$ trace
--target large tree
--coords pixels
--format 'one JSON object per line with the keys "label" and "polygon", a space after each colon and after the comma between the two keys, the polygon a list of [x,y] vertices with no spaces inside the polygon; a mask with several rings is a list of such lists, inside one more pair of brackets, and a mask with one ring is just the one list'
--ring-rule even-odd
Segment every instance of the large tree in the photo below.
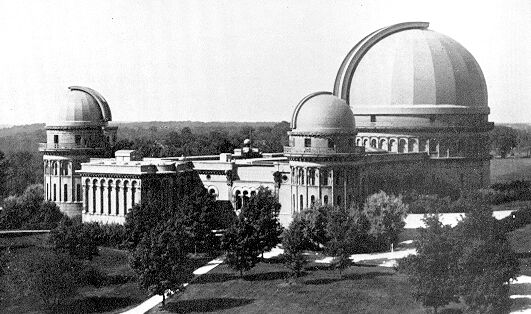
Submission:
{"label": "large tree", "polygon": [[[510,307],[509,290],[509,281],[515,278],[519,270],[519,264],[516,255],[507,239],[501,224],[493,217],[491,208],[479,199],[469,199],[467,215],[455,228],[455,250],[457,250],[458,275],[457,280],[460,294],[471,312],[478,313],[507,313]],[[467,206],[464,202],[461,206]]]}
{"label": "large tree", "polygon": [[380,250],[389,248],[390,244],[396,244],[399,234],[405,225],[405,219],[407,214],[408,206],[402,202],[402,196],[397,196],[389,195],[382,191],[381,192],[369,196],[364,204],[363,213],[367,218],[370,225],[369,234],[375,239],[375,248]]}
{"label": "large tree", "polygon": [[506,158],[509,153],[510,153],[512,149],[516,147],[518,143],[518,131],[510,127],[504,126],[495,126],[493,130],[489,133],[490,137],[491,149],[497,152],[502,158]]}
{"label": "large tree", "polygon": [[426,227],[419,229],[419,233],[415,242],[417,253],[416,255],[412,255],[400,261],[400,268],[406,272],[409,280],[413,286],[412,293],[415,299],[421,302],[426,307],[433,307],[436,314],[439,308],[453,302],[458,302],[458,291],[455,278],[457,270],[457,259],[456,252],[454,248],[455,242],[453,236],[451,227],[442,225],[437,214],[426,216],[424,220]]}
{"label": "large tree", "polygon": [[281,205],[270,189],[263,187],[259,187],[255,195],[251,197],[242,209],[240,215],[250,222],[256,230],[256,237],[258,241],[259,249],[263,253],[270,250],[280,243],[280,236],[283,231],[283,229],[278,219]]}
{"label": "large tree", "polygon": [[186,246],[181,242],[185,236],[185,232],[181,221],[177,219],[171,219],[168,221],[159,223],[156,227],[145,233],[141,240],[132,253],[130,261],[131,266],[139,276],[139,285],[153,294],[163,295],[163,306],[165,303],[165,297],[167,290],[176,291],[183,288],[183,284],[187,282],[192,276],[191,264],[187,256]]}
{"label": "large tree", "polygon": [[239,271],[241,277],[243,276],[243,272],[252,269],[259,261],[258,255],[263,251],[259,241],[257,231],[252,220],[248,219],[244,215],[240,215],[234,222],[232,226],[227,230],[222,239],[221,248],[226,252],[225,263],[235,270]]}

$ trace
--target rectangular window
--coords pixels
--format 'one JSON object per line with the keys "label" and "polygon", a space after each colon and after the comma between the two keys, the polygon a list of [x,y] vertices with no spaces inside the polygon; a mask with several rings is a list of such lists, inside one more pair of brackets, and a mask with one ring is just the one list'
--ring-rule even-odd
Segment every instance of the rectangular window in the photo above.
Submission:
{"label": "rectangular window", "polygon": [[65,201],[65,203],[68,199],[68,188],[67,184],[64,184],[64,189],[63,193],[64,193],[63,201]]}
{"label": "rectangular window", "polygon": [[80,145],[81,143],[81,136],[79,135],[75,135],[75,143],[76,145]]}
{"label": "rectangular window", "polygon": [[54,201],[58,200],[56,198],[56,184],[53,184],[53,201]]}
{"label": "rectangular window", "polygon": [[305,147],[311,147],[311,138],[305,138],[304,143]]}
{"label": "rectangular window", "polygon": [[335,147],[335,143],[334,143],[333,139],[328,139],[328,148],[333,149]]}
{"label": "rectangular window", "polygon": [[371,115],[370,118],[370,122],[376,122],[376,116],[375,115]]}
{"label": "rectangular window", "polygon": [[59,141],[59,136],[58,135],[54,135],[54,142],[56,145]]}

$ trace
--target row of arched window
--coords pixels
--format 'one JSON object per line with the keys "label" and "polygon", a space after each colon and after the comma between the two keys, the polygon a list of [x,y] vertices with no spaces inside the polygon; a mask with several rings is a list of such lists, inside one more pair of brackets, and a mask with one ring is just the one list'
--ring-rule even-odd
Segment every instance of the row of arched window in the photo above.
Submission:
{"label": "row of arched window", "polygon": [[50,187],[50,183],[46,183],[45,190],[46,199],[49,201],[60,202],[68,202],[70,201],[75,202],[79,202],[83,201],[82,197],[81,188],[81,184],[76,184],[75,189],[72,193],[71,199],[69,199],[69,188],[68,184],[63,184],[63,188],[62,191],[59,191],[59,184],[53,183]]}
{"label": "row of arched window", "polygon": [[235,205],[235,209],[238,210],[245,206],[250,198],[256,194],[256,191],[252,189],[238,189],[238,188],[234,190],[233,198]]}
{"label": "row of arched window", "polygon": [[70,161],[64,160],[65,161],[57,160],[45,160],[44,163],[44,173],[47,175],[68,175],[72,173],[72,164]]}
{"label": "row of arched window", "polygon": [[356,142],[357,146],[363,146],[367,148],[376,148],[385,150],[390,152],[401,153],[410,153],[425,152],[438,157],[443,157],[456,156],[461,154],[463,149],[461,141],[452,141],[448,139],[428,138],[404,138],[382,137],[357,137]]}
{"label": "row of arched window", "polygon": [[291,183],[301,185],[317,185],[319,182],[321,186],[325,186],[329,185],[331,173],[328,169],[324,168],[308,167],[292,167],[291,172]]}
{"label": "row of arched window", "polygon": [[139,200],[137,194],[139,190],[138,182],[135,180],[131,181],[127,180],[121,181],[122,180],[102,179],[86,179],[84,187],[85,197],[85,212],[95,214],[119,215],[124,216]]}

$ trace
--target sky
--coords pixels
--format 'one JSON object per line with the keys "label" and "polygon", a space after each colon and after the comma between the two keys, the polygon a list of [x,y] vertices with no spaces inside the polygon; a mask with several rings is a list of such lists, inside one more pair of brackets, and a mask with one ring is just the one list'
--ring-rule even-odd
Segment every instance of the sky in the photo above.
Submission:
{"label": "sky", "polygon": [[88,86],[100,92],[110,105],[114,121],[287,121],[299,100],[313,91],[332,90],[336,73],[345,55],[362,38],[378,28],[406,21],[428,21],[431,29],[454,38],[472,53],[482,68],[489,90],[490,121],[531,123],[531,0],[474,1],[384,0],[325,1],[299,0],[295,1],[203,0],[146,1],[120,0],[61,1],[55,0],[0,0],[0,124],[14,125],[45,122],[53,119],[54,108],[63,103],[70,85]]}

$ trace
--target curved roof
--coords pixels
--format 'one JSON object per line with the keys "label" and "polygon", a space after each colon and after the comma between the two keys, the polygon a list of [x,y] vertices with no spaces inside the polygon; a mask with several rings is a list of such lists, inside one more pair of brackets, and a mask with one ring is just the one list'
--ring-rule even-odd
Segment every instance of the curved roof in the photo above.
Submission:
{"label": "curved roof", "polygon": [[393,25],[373,32],[358,43],[345,58],[338,72],[334,86],[334,94],[347,102],[352,108],[355,114],[389,114],[488,113],[488,97],[485,80],[480,67],[472,55],[460,44],[447,36],[427,29],[430,23],[412,22]]}
{"label": "curved roof", "polygon": [[76,86],[71,86],[65,101],[54,114],[54,121],[47,124],[50,126],[102,126],[112,119],[111,112],[108,104],[104,97],[94,90],[86,87]]}
{"label": "curved roof", "polygon": [[342,100],[335,96],[330,92],[315,92],[303,98],[296,107],[292,115],[291,126],[292,132],[297,133],[322,133],[326,134],[339,133],[356,133],[353,113],[349,106]]}

